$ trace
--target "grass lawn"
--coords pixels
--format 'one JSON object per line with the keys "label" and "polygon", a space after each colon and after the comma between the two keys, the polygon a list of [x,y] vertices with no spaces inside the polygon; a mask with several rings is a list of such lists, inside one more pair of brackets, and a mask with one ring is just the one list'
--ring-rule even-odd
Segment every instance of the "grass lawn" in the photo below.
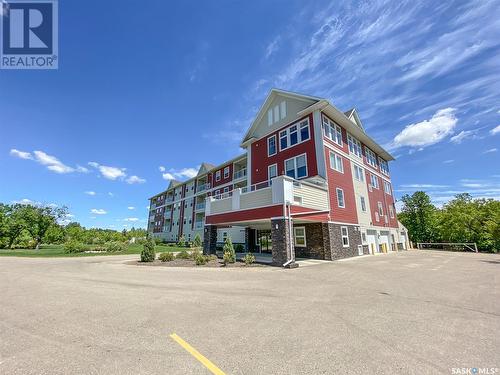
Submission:
{"label": "grass lawn", "polygon": [[[104,252],[100,253],[76,253],[68,254],[64,252],[63,245],[41,245],[40,250],[28,249],[17,249],[13,250],[7,249],[0,249],[0,256],[38,257],[78,257],[87,256],[110,255],[138,254],[142,251],[143,247],[142,245],[134,244],[130,244],[125,251],[119,252],[112,252],[108,253]],[[155,249],[157,253],[166,252],[177,252],[183,250],[189,251],[189,248],[180,248],[176,246],[170,247],[172,246],[157,245]]]}

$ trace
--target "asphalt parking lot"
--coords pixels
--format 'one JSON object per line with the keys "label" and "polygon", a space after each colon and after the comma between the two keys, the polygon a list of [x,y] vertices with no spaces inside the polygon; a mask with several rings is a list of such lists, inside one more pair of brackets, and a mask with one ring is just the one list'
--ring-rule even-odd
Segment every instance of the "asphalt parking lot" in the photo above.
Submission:
{"label": "asphalt parking lot", "polygon": [[264,267],[245,269],[142,267],[124,264],[131,256],[37,259],[0,257],[0,374],[211,374],[203,363],[169,336],[175,333],[223,373],[232,374],[451,374],[453,368],[500,368],[500,256],[483,254],[410,251],[327,263],[290,270]]}

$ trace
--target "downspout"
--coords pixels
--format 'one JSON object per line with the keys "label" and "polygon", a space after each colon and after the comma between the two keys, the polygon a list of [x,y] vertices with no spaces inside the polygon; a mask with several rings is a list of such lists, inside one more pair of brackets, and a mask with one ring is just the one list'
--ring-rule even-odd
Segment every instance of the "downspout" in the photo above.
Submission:
{"label": "downspout", "polygon": [[283,264],[283,267],[286,267],[295,261],[295,254],[294,250],[293,241],[292,231],[293,227],[292,220],[290,203],[284,203],[285,219],[287,218],[286,214],[288,213],[289,236],[290,252],[290,258],[287,262]]}

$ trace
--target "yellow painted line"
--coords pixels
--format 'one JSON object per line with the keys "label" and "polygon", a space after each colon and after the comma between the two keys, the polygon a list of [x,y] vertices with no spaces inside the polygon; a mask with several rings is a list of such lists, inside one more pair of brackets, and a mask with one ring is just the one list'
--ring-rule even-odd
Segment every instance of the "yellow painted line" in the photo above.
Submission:
{"label": "yellow painted line", "polygon": [[169,336],[175,341],[194,357],[200,362],[211,372],[216,375],[225,375],[225,373],[216,366],[209,360],[200,353],[180,337],[174,333]]}

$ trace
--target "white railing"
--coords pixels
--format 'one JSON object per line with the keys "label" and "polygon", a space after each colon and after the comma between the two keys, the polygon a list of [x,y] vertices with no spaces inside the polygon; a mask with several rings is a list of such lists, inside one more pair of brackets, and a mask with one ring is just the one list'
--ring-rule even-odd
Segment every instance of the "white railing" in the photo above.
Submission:
{"label": "white railing", "polygon": [[204,184],[202,184],[198,186],[196,191],[199,192],[205,191],[206,190],[210,188],[210,184],[206,183]]}
{"label": "white railing", "polygon": [[247,173],[247,172],[246,168],[235,172],[233,175],[233,180],[235,180],[246,177]]}
{"label": "white railing", "polygon": [[272,184],[272,180],[268,180],[262,182],[245,187],[241,189],[242,193],[246,193],[262,189],[270,187]]}

